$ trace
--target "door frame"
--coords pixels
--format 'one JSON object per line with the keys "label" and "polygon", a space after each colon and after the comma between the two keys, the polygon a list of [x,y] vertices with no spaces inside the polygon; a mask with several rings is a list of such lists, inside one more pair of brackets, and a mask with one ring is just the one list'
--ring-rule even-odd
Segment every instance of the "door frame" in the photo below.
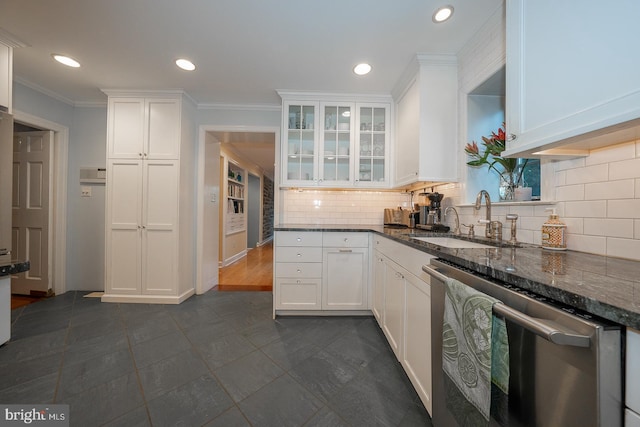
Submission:
{"label": "door frame", "polygon": [[14,108],[13,112],[14,120],[42,129],[54,131],[53,146],[53,161],[51,165],[53,177],[53,187],[49,202],[54,204],[52,211],[54,218],[49,220],[52,225],[49,230],[49,235],[51,251],[49,255],[51,288],[57,296],[66,292],[66,253],[67,219],[67,184],[68,160],[69,128],[60,124],[27,113]]}
{"label": "door frame", "polygon": [[[280,126],[248,126],[226,125],[200,125],[199,128],[196,154],[197,153],[196,214],[196,294],[200,295],[212,288],[211,283],[205,283],[206,279],[203,276],[203,270],[205,262],[203,258],[203,241],[206,231],[204,228],[204,218],[205,204],[204,200],[209,198],[205,193],[207,189],[204,182],[205,172],[205,148],[207,141],[207,133],[211,131],[242,132],[256,132],[275,133],[274,185],[274,189],[278,189],[280,184]],[[278,191],[274,191],[274,225],[278,225],[279,211],[279,204],[280,196]],[[218,190],[217,199],[217,203],[220,204],[220,193]],[[216,257],[215,263],[218,264],[219,253]],[[216,236],[220,235],[219,224]]]}

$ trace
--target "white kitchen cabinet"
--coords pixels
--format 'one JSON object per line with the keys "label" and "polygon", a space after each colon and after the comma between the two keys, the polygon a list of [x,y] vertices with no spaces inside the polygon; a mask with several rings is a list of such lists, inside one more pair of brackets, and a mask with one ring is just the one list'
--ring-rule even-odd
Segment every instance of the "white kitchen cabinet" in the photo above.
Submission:
{"label": "white kitchen cabinet", "polygon": [[180,100],[174,99],[128,97],[110,97],[108,104],[108,157],[124,159],[179,159],[179,145],[175,142],[180,140],[181,125],[180,108]]}
{"label": "white kitchen cabinet", "polygon": [[397,264],[385,257],[385,291],[383,324],[382,329],[391,347],[400,362],[403,358],[402,352],[403,350],[404,326],[405,280],[405,276],[401,268]]}
{"label": "white kitchen cabinet", "polygon": [[323,307],[321,303],[322,293],[322,232],[275,231],[274,258],[275,262],[274,275],[274,310],[319,310]]}
{"label": "white kitchen cabinet", "polygon": [[404,330],[402,358],[401,362],[406,372],[422,401],[430,414],[432,413],[432,403],[431,399],[432,391],[431,360],[431,308],[430,285],[408,272],[405,275],[405,289]]}
{"label": "white kitchen cabinet", "polygon": [[382,327],[384,320],[384,306],[385,290],[386,268],[384,257],[377,249],[374,253],[373,264],[373,270],[372,311],[380,327]]}
{"label": "white kitchen cabinet", "polygon": [[[193,262],[193,212],[195,208],[193,189],[193,156],[185,156],[180,160],[181,151],[193,152],[192,140],[183,136],[194,134],[187,123],[182,123],[184,111],[188,111],[181,96],[152,98],[141,98],[138,94],[127,97],[120,92],[109,99],[108,120],[109,126],[107,146],[105,292],[101,301],[110,302],[179,303],[193,294],[195,289]],[[143,154],[136,153],[138,147]]]}
{"label": "white kitchen cabinet", "polygon": [[394,171],[393,187],[404,186],[419,182],[457,181],[457,171],[458,155],[460,148],[457,137],[458,128],[457,115],[458,82],[457,77],[457,61],[454,55],[421,55],[416,56],[407,80],[394,91],[394,98],[396,102],[396,110],[395,144],[393,148]]}
{"label": "white kitchen cabinet", "polygon": [[626,362],[625,370],[626,380],[625,382],[626,386],[626,402],[625,426],[640,426],[640,332],[627,327],[626,336]]}
{"label": "white kitchen cabinet", "polygon": [[366,188],[389,188],[389,161],[391,126],[391,98],[374,97],[378,102],[360,102],[357,96],[329,95],[304,95],[293,93],[298,97],[280,92],[283,102],[283,117],[282,128],[287,130],[282,135],[281,151],[282,175],[281,179],[283,187]]}
{"label": "white kitchen cabinet", "polygon": [[429,276],[422,271],[422,265],[428,263],[433,256],[383,237],[375,236],[373,240],[375,249],[374,270],[375,274],[373,306],[375,315],[377,306],[380,313],[375,316],[389,343],[429,413],[432,414],[431,335],[431,292]]}
{"label": "white kitchen cabinet", "polygon": [[327,310],[369,310],[368,295],[368,274],[369,268],[368,243],[368,233],[344,233],[324,232],[323,237],[323,288],[322,309]]}
{"label": "white kitchen cabinet", "polygon": [[603,25],[603,5],[599,2],[559,2],[552,0],[508,0],[506,6],[507,73],[506,78],[506,129],[508,137],[506,155],[523,157],[531,153],[560,148],[589,148],[636,139],[625,132],[608,133],[615,129],[636,125],[640,116],[640,81],[637,77],[640,59],[636,45],[640,32],[637,22],[640,15],[640,2],[633,0],[620,0],[610,5],[615,12],[615,25]]}

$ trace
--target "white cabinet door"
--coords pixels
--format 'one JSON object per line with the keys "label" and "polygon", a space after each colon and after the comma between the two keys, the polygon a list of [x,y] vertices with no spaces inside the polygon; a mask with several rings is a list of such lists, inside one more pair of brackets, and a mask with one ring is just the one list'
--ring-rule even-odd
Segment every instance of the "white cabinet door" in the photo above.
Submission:
{"label": "white cabinet door", "polygon": [[317,131],[319,124],[318,114],[319,102],[298,102],[292,101],[283,103],[283,121],[282,128],[287,130],[283,134],[281,147],[282,159],[282,184],[289,186],[312,186],[317,185],[318,175],[318,136]]}
{"label": "white cabinet door", "polygon": [[322,309],[327,310],[361,310],[368,309],[368,248],[323,248],[323,276]]}
{"label": "white cabinet door", "polygon": [[432,392],[431,351],[431,308],[430,285],[407,272],[405,276],[405,297],[403,353],[402,365],[429,413],[432,414],[432,402],[431,398]]}
{"label": "white cabinet door", "polygon": [[165,99],[126,97],[109,97],[108,128],[108,157],[124,159],[179,159],[181,123],[181,102],[177,99]]}
{"label": "white cabinet door", "polygon": [[107,197],[107,208],[106,277],[106,294],[140,294],[142,273],[141,259],[142,195],[142,160],[111,160],[108,164]]}
{"label": "white cabinet door", "polygon": [[144,140],[146,132],[145,127],[145,103],[143,98],[117,97],[110,97],[108,106],[109,110],[108,115],[108,158],[131,159],[142,159],[145,151]]}
{"label": "white cabinet door", "polygon": [[391,123],[390,114],[390,104],[357,103],[356,108],[357,112],[355,145],[354,149],[355,169],[355,185],[359,187],[382,188],[387,186],[389,182],[389,167],[390,127]]}
{"label": "white cabinet door", "polygon": [[354,173],[353,169],[354,143],[354,123],[355,109],[353,103],[320,103],[321,120],[320,141],[318,157],[319,184],[323,186],[343,187],[352,185]]}
{"label": "white cabinet door", "polygon": [[321,310],[321,294],[322,280],[319,278],[276,278],[275,283],[275,308],[286,310]]}
{"label": "white cabinet door", "polygon": [[178,185],[179,167],[175,161],[151,161],[143,161],[143,200],[142,243],[142,293],[157,295],[175,295],[177,291],[177,263],[178,255],[177,251]]}
{"label": "white cabinet door", "polygon": [[373,288],[372,311],[381,328],[384,323],[385,284],[385,279],[386,269],[383,256],[376,250],[373,261]]}
{"label": "white cabinet door", "polygon": [[640,415],[628,409],[625,409],[625,419],[624,423],[625,427],[640,427]]}
{"label": "white cabinet door", "polygon": [[559,2],[552,0],[507,0],[507,36],[506,118],[507,134],[516,138],[508,141],[505,155],[525,154],[553,147],[556,142],[640,118],[640,81],[637,77],[637,71],[640,67],[640,55],[636,46],[640,36],[640,28],[637,23],[640,12],[640,3],[636,0],[619,0],[611,5],[617,11],[615,25],[603,25],[603,4],[599,2]]}
{"label": "white cabinet door", "polygon": [[403,335],[404,331],[403,324],[404,317],[405,285],[405,278],[395,263],[385,258],[385,289],[383,330],[391,347],[400,362],[403,358],[402,354],[403,344]]}

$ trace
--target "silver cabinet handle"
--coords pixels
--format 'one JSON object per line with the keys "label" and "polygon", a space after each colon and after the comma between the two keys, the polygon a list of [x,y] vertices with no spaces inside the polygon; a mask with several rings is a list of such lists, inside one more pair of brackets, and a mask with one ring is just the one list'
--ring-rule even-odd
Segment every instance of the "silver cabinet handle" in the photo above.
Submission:
{"label": "silver cabinet handle", "polygon": [[[573,331],[569,330],[563,330],[557,327],[546,324],[543,320],[531,317],[501,303],[495,303],[492,310],[506,319],[555,344],[587,348],[590,347],[591,340],[589,336],[577,334]],[[422,270],[443,283],[449,278],[428,265],[423,265]]]}
{"label": "silver cabinet handle", "polygon": [[301,269],[297,269],[297,271],[296,269],[297,273],[301,273]]}
{"label": "silver cabinet handle", "polygon": [[339,252],[344,253],[351,253],[352,251],[352,249],[339,249]]}
{"label": "silver cabinet handle", "polygon": [[507,141],[513,141],[517,139],[517,135],[516,135],[512,133],[510,133],[507,138]]}

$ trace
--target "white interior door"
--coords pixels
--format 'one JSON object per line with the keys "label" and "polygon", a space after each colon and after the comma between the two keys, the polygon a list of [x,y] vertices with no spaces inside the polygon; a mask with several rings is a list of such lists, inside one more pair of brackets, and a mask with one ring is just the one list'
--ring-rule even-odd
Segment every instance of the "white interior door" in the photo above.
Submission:
{"label": "white interior door", "polygon": [[12,216],[12,236],[13,260],[28,260],[31,264],[30,271],[12,276],[11,287],[12,293],[21,294],[40,294],[47,293],[51,286],[50,274],[51,256],[49,232],[52,217],[51,212],[50,196],[53,182],[51,174],[53,131],[38,131],[14,133]]}

